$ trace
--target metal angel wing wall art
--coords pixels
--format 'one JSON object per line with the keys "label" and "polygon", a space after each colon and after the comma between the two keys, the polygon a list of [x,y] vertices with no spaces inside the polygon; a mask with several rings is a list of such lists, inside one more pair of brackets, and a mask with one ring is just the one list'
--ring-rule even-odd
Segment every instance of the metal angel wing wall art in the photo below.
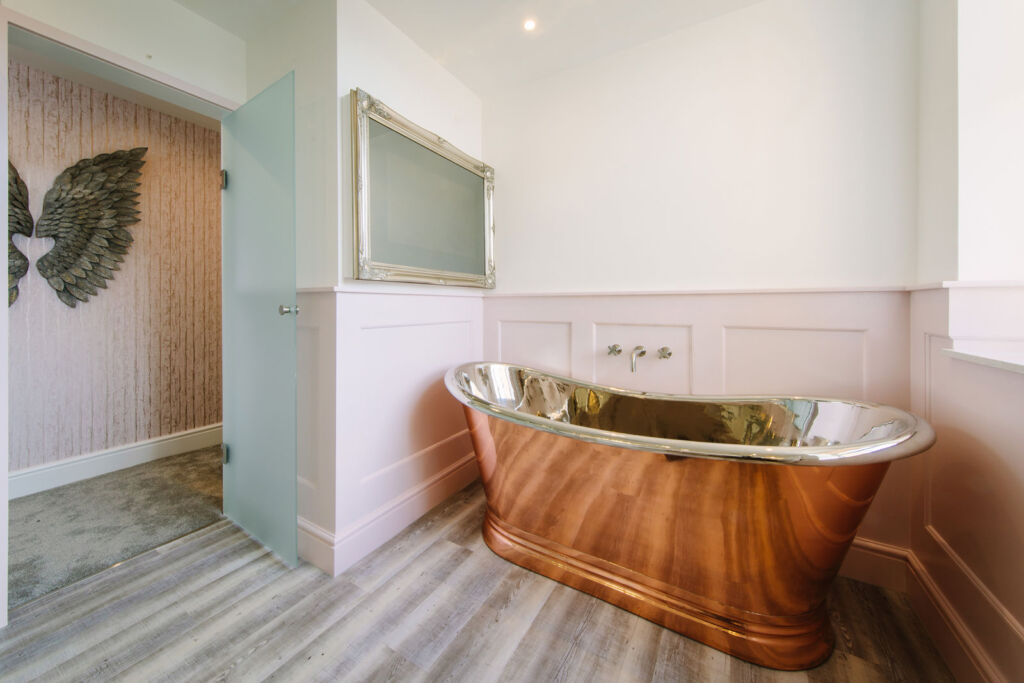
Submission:
{"label": "metal angel wing wall art", "polygon": [[16,233],[30,237],[33,230],[33,222],[28,207],[28,189],[13,165],[9,160],[9,202],[8,206],[9,236],[8,252],[9,256],[8,266],[9,274],[9,306],[13,304],[19,295],[18,282],[28,272],[29,260],[14,244],[12,236]]}
{"label": "metal angel wing wall art", "polygon": [[[72,308],[107,287],[106,281],[114,278],[113,271],[119,270],[133,238],[127,227],[139,221],[138,201],[141,170],[147,148],[141,147],[128,150],[121,150],[82,160],[61,172],[45,196],[41,215],[34,227],[35,236],[54,238],[54,247],[36,261],[37,269],[55,291],[59,300]],[[18,280],[28,272],[28,258],[13,244],[13,233],[32,236],[33,222],[28,209],[28,192],[15,167],[9,161],[9,307],[18,298]]]}

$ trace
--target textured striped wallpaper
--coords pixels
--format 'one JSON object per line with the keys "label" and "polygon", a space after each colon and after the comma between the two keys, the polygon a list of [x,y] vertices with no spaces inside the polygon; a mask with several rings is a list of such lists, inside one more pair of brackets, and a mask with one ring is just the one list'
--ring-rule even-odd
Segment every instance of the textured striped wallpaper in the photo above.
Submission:
{"label": "textured striped wallpaper", "polygon": [[221,418],[221,363],[219,133],[11,61],[9,77],[10,157],[28,186],[32,216],[38,220],[44,195],[59,172],[83,158],[119,149],[148,146],[140,187],[141,221],[129,228],[136,239],[109,288],[72,309],[63,304],[36,270],[35,261],[50,248],[50,239],[14,238],[31,262],[29,273],[21,280],[19,297],[10,310],[10,470],[16,470],[219,422]]}

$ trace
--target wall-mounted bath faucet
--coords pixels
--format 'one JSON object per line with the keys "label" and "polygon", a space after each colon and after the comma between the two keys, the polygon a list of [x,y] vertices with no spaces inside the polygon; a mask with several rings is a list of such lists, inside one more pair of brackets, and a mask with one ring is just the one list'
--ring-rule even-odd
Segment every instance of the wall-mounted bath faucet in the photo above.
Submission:
{"label": "wall-mounted bath faucet", "polygon": [[638,358],[646,356],[646,350],[644,346],[638,344],[631,353],[631,372],[636,373],[636,363]]}
{"label": "wall-mounted bath faucet", "polygon": [[[637,359],[646,356],[647,351],[644,345],[636,345],[630,354],[630,364],[631,372],[636,373],[637,369]],[[618,356],[622,354],[624,348],[619,344],[612,344],[607,347],[607,355],[612,356]],[[662,346],[657,351],[659,359],[667,359],[671,358],[673,353],[670,347],[666,346]]]}

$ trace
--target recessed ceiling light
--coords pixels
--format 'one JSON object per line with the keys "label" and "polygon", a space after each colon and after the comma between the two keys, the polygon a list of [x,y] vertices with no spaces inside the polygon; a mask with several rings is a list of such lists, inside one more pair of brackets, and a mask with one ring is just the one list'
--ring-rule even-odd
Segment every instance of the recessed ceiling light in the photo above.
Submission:
{"label": "recessed ceiling light", "polygon": [[524,21],[523,27],[525,31],[532,31],[537,27],[537,22],[533,19],[528,19]]}

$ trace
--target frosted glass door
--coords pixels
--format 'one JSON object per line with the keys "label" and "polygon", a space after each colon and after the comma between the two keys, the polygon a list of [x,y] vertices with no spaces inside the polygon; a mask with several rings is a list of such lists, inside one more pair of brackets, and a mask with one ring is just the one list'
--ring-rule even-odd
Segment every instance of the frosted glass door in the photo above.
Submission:
{"label": "frosted glass door", "polygon": [[297,563],[296,396],[296,313],[278,307],[295,307],[295,225],[294,76],[289,74],[222,120],[222,163],[227,173],[223,199],[223,430],[228,458],[223,470],[224,514],[290,564]]}

